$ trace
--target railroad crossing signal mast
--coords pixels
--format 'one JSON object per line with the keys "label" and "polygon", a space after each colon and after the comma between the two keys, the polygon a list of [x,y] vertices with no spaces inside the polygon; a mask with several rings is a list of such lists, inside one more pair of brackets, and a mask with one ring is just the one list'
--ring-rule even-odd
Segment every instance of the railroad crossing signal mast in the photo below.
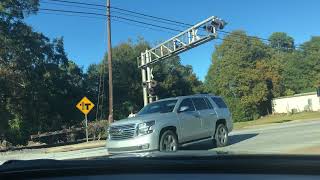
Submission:
{"label": "railroad crossing signal mast", "polygon": [[[217,30],[223,29],[226,24],[226,22],[216,17],[213,16],[197,24],[182,32],[168,40],[158,45],[153,48],[141,53],[141,56],[139,57],[138,66],[141,70],[142,77],[143,93],[144,106],[152,102],[155,98],[157,101],[157,96],[155,96],[154,91],[154,87],[156,86],[156,82],[153,79],[152,70],[152,66],[165,60],[176,55],[212,40],[217,37]],[[206,30],[202,33],[198,33],[202,30]]]}

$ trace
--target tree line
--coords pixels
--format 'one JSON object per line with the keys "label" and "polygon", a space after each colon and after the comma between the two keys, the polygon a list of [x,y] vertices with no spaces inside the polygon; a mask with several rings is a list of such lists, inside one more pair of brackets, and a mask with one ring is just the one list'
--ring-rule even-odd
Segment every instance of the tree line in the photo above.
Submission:
{"label": "tree line", "polygon": [[[24,22],[25,17],[32,14],[36,14],[39,4],[38,0],[4,0],[0,4],[0,140],[5,139],[14,144],[26,144],[32,134],[63,129],[75,126],[83,126],[83,116],[75,107],[76,103],[85,95],[97,105],[93,110],[89,115],[89,120],[106,119],[108,114],[108,74],[106,57],[98,64],[91,64],[86,71],[68,58],[65,51],[63,38],[50,39],[43,34],[35,31],[29,25]],[[244,31],[235,31],[225,37],[223,43],[213,48],[212,63],[209,69],[204,84],[199,80],[189,65],[182,65],[178,56],[154,67],[154,79],[160,83],[155,93],[161,98],[207,92],[222,96],[230,107],[235,121],[251,120],[272,113],[271,99],[276,97],[311,91],[320,84],[320,63],[319,59],[320,37],[313,37],[299,48],[295,47],[294,39],[283,33],[273,33],[270,37],[270,43],[266,43],[258,39],[247,36]],[[151,44],[140,38],[136,41],[129,40],[114,47],[113,54],[114,119],[118,120],[126,117],[131,111],[138,110],[143,106],[142,95],[141,72],[137,67],[136,57],[143,51],[149,48]],[[102,93],[99,89],[100,76],[104,82],[105,96],[97,103],[98,95]]]}
{"label": "tree line", "polygon": [[[105,93],[98,106],[90,113],[89,120],[93,121],[97,119],[97,109],[99,113],[98,119],[106,119],[108,112],[108,74],[106,57],[98,64],[91,64],[86,72],[73,61],[68,58],[65,51],[63,38],[50,39],[43,34],[35,31],[24,22],[25,17],[32,14],[36,14],[39,4],[38,0],[5,0],[0,3],[0,119],[0,140],[4,139],[15,144],[26,144],[32,134],[53,131],[74,126],[83,126],[83,115],[74,107],[83,96],[87,96],[97,105],[100,77],[104,80]],[[139,38],[136,42],[129,41],[120,44],[113,48],[113,75],[114,97],[114,119],[118,120],[127,117],[131,111],[140,109],[143,105],[142,97],[141,72],[137,67],[136,57],[143,51],[150,47],[149,43]],[[191,66],[185,66],[180,63],[179,57],[174,57],[165,64],[156,67],[154,75],[160,82],[157,91],[160,98],[195,93],[201,83],[193,72]]]}
{"label": "tree line", "polygon": [[212,63],[207,74],[204,85],[207,91],[220,95],[225,98],[232,111],[234,121],[243,121],[255,119],[268,114],[272,114],[272,105],[271,100],[276,97],[293,95],[294,94],[315,91],[320,85],[320,36],[313,37],[308,41],[298,46],[295,46],[294,39],[283,32],[275,32],[269,37],[268,42],[263,41],[257,38],[253,38],[249,36],[243,31],[235,31],[225,37],[223,43],[215,47],[216,49],[212,55]]}

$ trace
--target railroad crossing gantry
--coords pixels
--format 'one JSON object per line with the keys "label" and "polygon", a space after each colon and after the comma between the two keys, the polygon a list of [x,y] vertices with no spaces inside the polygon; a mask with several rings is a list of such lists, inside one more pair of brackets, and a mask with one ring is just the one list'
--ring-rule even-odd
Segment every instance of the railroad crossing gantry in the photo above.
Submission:
{"label": "railroad crossing gantry", "polygon": [[217,30],[223,29],[226,24],[226,22],[216,17],[213,16],[191,27],[168,40],[160,44],[153,48],[141,53],[138,62],[138,66],[141,70],[142,78],[143,91],[143,95],[144,105],[146,105],[154,100],[154,98],[158,99],[157,98],[152,91],[156,83],[153,79],[152,70],[152,65],[154,65],[169,58],[191,49],[214,39],[217,37]]}

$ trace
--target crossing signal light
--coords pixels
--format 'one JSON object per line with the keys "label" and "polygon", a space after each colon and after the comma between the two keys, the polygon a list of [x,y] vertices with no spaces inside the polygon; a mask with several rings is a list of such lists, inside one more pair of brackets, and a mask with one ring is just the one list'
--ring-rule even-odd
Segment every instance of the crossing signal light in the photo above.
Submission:
{"label": "crossing signal light", "polygon": [[215,19],[210,23],[217,29],[223,29],[224,27],[227,23],[224,21],[220,19],[217,18]]}
{"label": "crossing signal light", "polygon": [[214,33],[214,27],[211,25],[207,26],[204,26],[204,28],[207,32]]}
{"label": "crossing signal light", "polygon": [[155,96],[157,94],[158,90],[158,85],[157,81],[152,80],[151,82],[150,80],[150,88],[148,88],[148,94],[152,96]]}
{"label": "crossing signal light", "polygon": [[214,33],[214,29],[224,29],[225,25],[227,24],[226,22],[220,19],[216,18],[217,19],[212,20],[211,24],[207,25],[206,25],[203,27],[207,32]]}
{"label": "crossing signal light", "polygon": [[156,87],[157,85],[157,81],[152,80],[150,83],[151,88],[152,87]]}
{"label": "crossing signal light", "polygon": [[149,88],[148,90],[148,94],[152,96],[153,96],[157,93],[155,93],[155,88]]}
{"label": "crossing signal light", "polygon": [[143,87],[147,87],[148,83],[147,85],[147,82],[143,82],[142,85]]}

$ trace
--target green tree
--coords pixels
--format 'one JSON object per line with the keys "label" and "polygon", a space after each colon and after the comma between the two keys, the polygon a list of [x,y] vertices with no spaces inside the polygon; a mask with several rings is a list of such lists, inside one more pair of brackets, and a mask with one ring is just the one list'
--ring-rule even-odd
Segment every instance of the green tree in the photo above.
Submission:
{"label": "green tree", "polygon": [[[270,100],[274,86],[272,85],[276,75],[271,74],[271,68],[269,62],[271,56],[267,46],[259,40],[248,37],[243,31],[236,31],[224,38],[224,42],[219,46],[217,46],[215,51],[212,56],[212,64],[206,77],[205,84],[208,91],[221,96],[224,97],[231,109],[235,121],[240,121],[254,119],[269,112],[271,113],[271,107]],[[268,76],[264,76],[266,72],[270,73]]]}
{"label": "green tree", "polygon": [[320,70],[319,57],[320,41],[320,37],[312,37],[310,41],[305,42],[301,47],[301,48],[291,53],[286,53],[285,58],[286,60],[282,63],[284,64],[283,73],[283,78],[285,87],[288,92],[301,93],[315,91],[315,88],[319,85],[319,81],[320,77],[319,78]]}
{"label": "green tree", "polygon": [[320,36],[313,36],[310,41],[305,42],[302,46],[301,51],[302,49],[302,55],[304,58],[305,63],[306,65],[305,69],[306,71],[302,73],[305,73],[307,77],[306,80],[307,81],[309,82],[308,87],[312,88],[313,90],[320,85],[320,40]]}
{"label": "green tree", "polygon": [[30,14],[34,14],[38,11],[39,1],[40,0],[2,0],[0,3],[0,17],[6,20],[21,19],[23,19]]}
{"label": "green tree", "polygon": [[27,25],[23,22],[23,18],[31,13],[35,13],[37,9],[38,1],[7,1],[1,1],[0,24],[0,48],[0,67],[0,82],[3,83],[0,88],[0,95],[2,103],[0,109],[2,120],[0,124],[1,136],[15,144],[22,143],[26,143],[32,133],[61,129],[62,127],[74,125],[81,121],[79,114],[73,106],[83,93],[83,74],[81,69],[74,63],[68,59],[64,50],[63,38],[51,40],[40,33],[33,31],[31,27]]}
{"label": "green tree", "polygon": [[274,32],[276,33],[271,33],[273,34],[269,37],[270,45],[273,49],[274,48],[278,49],[278,51],[291,51],[295,48],[294,45],[294,39],[286,34],[287,33],[281,32]]}
{"label": "green tree", "polygon": [[178,96],[187,95],[193,94],[198,91],[199,86],[202,84],[197,78],[195,74],[194,74],[191,66],[183,66],[180,62],[180,58],[178,57],[174,57],[172,58],[165,61],[165,62],[154,67],[154,74],[155,78],[154,79],[159,82],[159,88],[157,92],[157,95],[161,98],[166,98],[174,96]]}

